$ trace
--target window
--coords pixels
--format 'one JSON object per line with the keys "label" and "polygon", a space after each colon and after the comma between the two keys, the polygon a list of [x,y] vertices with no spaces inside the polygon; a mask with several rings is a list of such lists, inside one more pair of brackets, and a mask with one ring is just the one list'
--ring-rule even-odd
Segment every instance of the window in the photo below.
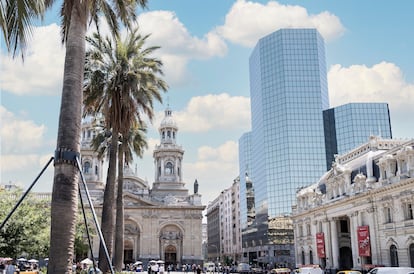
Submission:
{"label": "window", "polygon": [[410,244],[409,249],[409,250],[410,266],[413,267],[414,267],[414,244]]}
{"label": "window", "polygon": [[309,253],[310,258],[310,262],[308,263],[313,264],[313,253],[311,249]]}
{"label": "window", "polygon": [[392,211],[391,207],[387,207],[384,209],[385,223],[392,223]]}
{"label": "window", "polygon": [[302,249],[302,255],[301,253],[302,257],[301,255],[302,260],[302,264],[305,265],[305,253]]}
{"label": "window", "polygon": [[405,218],[407,220],[413,220],[414,218],[412,204],[411,202],[406,202],[408,203],[404,203],[403,206]]}
{"label": "window", "polygon": [[397,247],[395,245],[391,245],[390,248],[390,263],[392,267],[398,267],[399,265],[398,258],[398,254]]}
{"label": "window", "polygon": [[340,229],[341,231],[339,232],[345,233],[349,233],[348,225],[348,221],[346,220],[340,220]]}
{"label": "window", "polygon": [[85,162],[83,166],[83,172],[86,174],[90,173],[89,172],[89,170],[91,166],[90,162]]}
{"label": "window", "polygon": [[165,167],[165,174],[168,175],[173,174],[174,172],[173,168],[173,164],[171,162],[167,162],[166,166]]}
{"label": "window", "polygon": [[311,236],[311,228],[310,224],[307,224],[306,227],[308,237],[310,234]]}

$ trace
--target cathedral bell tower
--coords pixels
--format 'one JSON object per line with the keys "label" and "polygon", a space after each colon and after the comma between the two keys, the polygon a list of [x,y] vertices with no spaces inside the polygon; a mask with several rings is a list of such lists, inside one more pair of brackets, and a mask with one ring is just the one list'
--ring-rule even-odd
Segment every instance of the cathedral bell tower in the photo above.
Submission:
{"label": "cathedral bell tower", "polygon": [[188,196],[188,191],[185,187],[185,183],[183,182],[182,163],[184,151],[181,146],[177,145],[177,137],[178,127],[172,115],[172,111],[168,106],[165,111],[165,115],[159,127],[160,141],[160,145],[157,145],[154,150],[153,155],[155,167],[155,178],[152,190],[152,194],[161,197],[171,196],[184,198]]}

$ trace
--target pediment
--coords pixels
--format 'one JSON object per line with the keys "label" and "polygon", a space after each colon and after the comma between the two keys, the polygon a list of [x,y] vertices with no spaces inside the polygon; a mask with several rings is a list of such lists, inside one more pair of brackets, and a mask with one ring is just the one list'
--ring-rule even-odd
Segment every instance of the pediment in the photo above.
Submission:
{"label": "pediment", "polygon": [[126,193],[125,195],[124,193],[124,206],[126,207],[130,207],[149,206],[155,206],[156,204],[151,201],[150,200],[130,193]]}

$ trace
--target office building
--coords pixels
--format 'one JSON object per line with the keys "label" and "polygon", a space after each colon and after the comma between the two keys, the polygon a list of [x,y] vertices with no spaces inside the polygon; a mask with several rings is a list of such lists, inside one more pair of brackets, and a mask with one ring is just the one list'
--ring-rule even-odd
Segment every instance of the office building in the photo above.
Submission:
{"label": "office building", "polygon": [[380,136],[384,138],[392,138],[391,124],[388,103],[350,103],[329,109],[323,111],[323,115],[325,131],[326,159],[327,159],[327,170],[331,169],[335,154],[343,154],[364,143],[370,135]]}
{"label": "office building", "polygon": [[[243,248],[247,251],[250,262],[292,265],[293,254],[293,230],[290,234],[291,222],[283,218],[290,214],[297,188],[317,179],[326,169],[325,141],[322,111],[329,106],[326,71],[324,41],[316,29],[281,29],[260,39],[254,49],[250,57],[250,84],[252,121],[251,144],[251,170],[249,176],[253,183],[255,199],[255,217],[253,226],[243,231]],[[280,233],[285,233],[287,241],[279,242]],[[246,235],[246,231],[255,232],[255,239]],[[284,254],[285,258],[276,254]]]}
{"label": "office building", "polygon": [[324,41],[316,29],[281,29],[259,40],[250,57],[250,81],[252,124],[252,165],[251,176],[255,189],[256,218],[260,218],[260,212],[266,219],[291,213],[291,207],[297,188],[317,179],[326,169],[325,143],[322,111],[329,107],[327,85]]}

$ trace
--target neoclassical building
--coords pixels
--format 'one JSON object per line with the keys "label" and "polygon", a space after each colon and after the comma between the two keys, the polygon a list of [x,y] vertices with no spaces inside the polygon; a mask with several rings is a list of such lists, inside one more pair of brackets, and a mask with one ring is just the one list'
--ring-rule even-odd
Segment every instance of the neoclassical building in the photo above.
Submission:
{"label": "neoclassical building", "polygon": [[[139,260],[145,263],[152,259],[162,259],[168,264],[201,263],[203,259],[202,254],[202,212],[205,207],[201,202],[201,196],[198,192],[198,183],[195,179],[192,193],[187,189],[183,180],[183,158],[184,150],[177,143],[177,137],[178,127],[172,115],[171,109],[167,108],[165,112],[165,116],[159,127],[160,143],[153,151],[155,178],[151,188],[148,182],[136,176],[134,171],[126,165],[124,172],[124,205],[125,209],[124,216],[125,226],[124,261],[127,263]],[[98,218],[102,210],[103,194],[105,184],[103,180],[103,161],[98,158],[96,153],[90,147],[90,143],[96,132],[97,120],[86,118],[83,122],[81,150],[83,171]],[[99,240],[96,236],[93,240],[93,256],[97,257],[99,250]]]}
{"label": "neoclassical building", "polygon": [[296,204],[293,208],[293,218],[295,241],[296,265],[318,264],[329,269],[348,269],[355,268],[360,269],[369,268],[374,265],[397,266],[409,266],[414,267],[414,220],[413,215],[414,193],[414,140],[406,141],[370,137],[369,141],[346,154],[336,157],[331,169],[322,176],[319,181],[314,184],[296,191]]}

